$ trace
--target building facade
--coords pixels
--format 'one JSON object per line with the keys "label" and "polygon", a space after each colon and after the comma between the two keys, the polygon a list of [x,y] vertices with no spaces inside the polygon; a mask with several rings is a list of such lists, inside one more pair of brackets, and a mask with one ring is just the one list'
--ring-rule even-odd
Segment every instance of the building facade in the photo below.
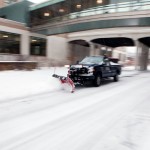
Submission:
{"label": "building facade", "polygon": [[19,0],[1,0],[0,3],[0,8],[3,7],[4,7],[11,4],[21,1]]}
{"label": "building facade", "polygon": [[[41,65],[47,65],[51,66],[69,64],[81,59],[87,55],[98,55],[107,52],[110,56],[112,51],[115,47],[130,46],[136,46],[138,45],[136,41],[141,42],[148,48],[150,47],[150,33],[149,29],[150,25],[150,18],[149,14],[150,8],[150,0],[123,0],[125,1],[117,0],[78,0],[74,1],[70,0],[54,0],[48,1],[38,4],[34,4],[25,0],[20,1],[13,1],[8,5],[0,9],[0,58],[2,60],[7,60],[11,58],[13,60],[34,60],[39,61]],[[138,27],[139,31],[144,28],[143,32],[136,33]],[[128,36],[125,31],[128,27]],[[131,36],[134,30],[135,36]],[[2,4],[4,6],[4,0]]]}

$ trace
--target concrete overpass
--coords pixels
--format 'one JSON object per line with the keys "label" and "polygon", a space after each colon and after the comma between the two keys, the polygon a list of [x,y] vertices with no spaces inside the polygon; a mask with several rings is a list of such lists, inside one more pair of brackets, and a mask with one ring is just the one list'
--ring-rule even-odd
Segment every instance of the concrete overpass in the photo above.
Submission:
{"label": "concrete overpass", "polygon": [[122,47],[126,47],[133,46],[137,48],[136,59],[136,69],[141,70],[146,70],[147,68],[149,52],[150,42],[150,28],[148,27],[124,27],[120,28],[117,28],[101,29],[85,31],[73,33],[69,33],[68,36],[68,42],[71,43],[72,43],[89,47],[90,50],[89,55],[105,54],[100,50],[105,47],[106,51],[108,49],[114,50],[116,47],[120,47],[123,49]]}
{"label": "concrete overpass", "polygon": [[[92,55],[103,54],[100,50],[103,46],[106,49],[112,50],[118,47],[122,47],[133,46],[137,48],[136,61],[136,69],[141,70],[146,70],[148,62],[148,56],[150,44],[150,10],[142,10],[140,11],[120,12],[116,13],[98,14],[70,19],[65,19],[65,17],[60,21],[52,22],[52,21],[39,25],[33,26],[31,30],[32,32],[36,32],[47,35],[49,37],[57,36],[61,36],[65,38],[67,43],[69,44],[68,48],[69,56],[72,62],[82,59],[85,55]],[[51,47],[48,48],[51,49]]]}
{"label": "concrete overpass", "polygon": [[[32,40],[39,37],[41,40],[38,41],[39,46],[41,43],[39,41],[45,40],[45,48],[40,46],[40,54],[44,54],[44,57],[47,57],[51,65],[55,65],[67,63],[73,63],[77,60],[81,59],[87,55],[91,55],[104,54],[103,48],[110,55],[114,52],[117,47],[123,55],[124,47],[131,46],[137,48],[136,59],[136,68],[140,70],[146,70],[147,63],[148,59],[148,55],[150,44],[150,1],[148,0],[124,0],[123,2],[120,0],[104,0],[99,2],[98,0],[85,0],[81,1],[63,0],[55,0],[51,1],[47,1],[43,3],[32,6],[24,11],[28,10],[28,14],[30,15],[30,20],[28,24],[29,29],[28,33],[24,35],[22,31],[20,35],[21,42],[21,54],[29,55],[32,54],[36,54],[36,46],[34,48],[35,53],[31,53],[30,50],[33,45]],[[0,10],[1,17],[5,17],[11,20],[12,15],[8,11],[10,7],[16,11],[21,8],[21,2],[13,6]],[[8,27],[3,26],[2,31],[8,32]],[[14,14],[13,18],[17,19],[19,14]],[[9,31],[14,31],[12,27]],[[38,44],[36,42],[34,45]],[[17,5],[17,9],[15,9]]]}

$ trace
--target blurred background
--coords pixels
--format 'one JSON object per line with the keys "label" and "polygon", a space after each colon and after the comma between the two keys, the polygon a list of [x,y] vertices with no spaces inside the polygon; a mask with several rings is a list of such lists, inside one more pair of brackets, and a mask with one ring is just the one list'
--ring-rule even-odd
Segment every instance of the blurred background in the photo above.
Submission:
{"label": "blurred background", "polygon": [[28,1],[26,0],[1,0],[0,3],[0,61],[33,61],[37,62],[38,66],[62,66],[66,64],[73,64],[78,60],[82,60],[85,56],[96,55],[103,55],[105,54],[112,58],[117,59],[122,66],[133,66],[131,68],[138,70],[147,70],[150,60],[149,48],[150,46],[150,18],[149,14],[150,10],[150,0],[75,0],[77,1],[69,0]]}

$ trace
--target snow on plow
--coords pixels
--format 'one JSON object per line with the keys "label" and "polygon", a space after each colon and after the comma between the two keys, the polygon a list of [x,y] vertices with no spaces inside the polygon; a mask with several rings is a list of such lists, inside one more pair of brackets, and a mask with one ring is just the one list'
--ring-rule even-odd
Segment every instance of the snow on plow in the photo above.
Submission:
{"label": "snow on plow", "polygon": [[72,93],[75,91],[75,86],[73,81],[67,76],[68,77],[57,75],[58,74],[53,74],[52,77],[58,78],[63,88],[64,89]]}

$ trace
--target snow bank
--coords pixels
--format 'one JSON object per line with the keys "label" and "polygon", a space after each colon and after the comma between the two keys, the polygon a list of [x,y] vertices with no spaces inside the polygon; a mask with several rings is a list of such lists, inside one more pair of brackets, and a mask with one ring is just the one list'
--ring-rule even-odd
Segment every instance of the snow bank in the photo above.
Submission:
{"label": "snow bank", "polygon": [[[67,74],[68,69],[64,67],[56,67],[54,68],[44,68],[38,69],[31,71],[14,70],[10,71],[4,71],[0,72],[0,101],[4,101],[3,100],[16,98],[39,94],[40,93],[48,92],[52,92],[58,90],[59,90],[62,88],[58,79],[52,77],[52,74],[55,73],[59,75],[61,75],[66,76]],[[138,74],[138,72],[131,69],[133,69],[132,67],[130,68],[125,68],[128,70],[123,70],[122,74],[120,75],[121,77],[126,76],[130,76]]]}
{"label": "snow bank", "polygon": [[60,83],[58,80],[58,79],[53,78],[52,75],[54,72],[61,75],[66,75],[67,73],[67,69],[65,68],[42,68],[41,70],[25,71],[14,70],[12,71],[4,71],[0,72],[0,101],[8,99],[12,99],[12,98],[28,96],[40,93],[47,92],[51,92],[55,90],[59,90],[61,88]]}

